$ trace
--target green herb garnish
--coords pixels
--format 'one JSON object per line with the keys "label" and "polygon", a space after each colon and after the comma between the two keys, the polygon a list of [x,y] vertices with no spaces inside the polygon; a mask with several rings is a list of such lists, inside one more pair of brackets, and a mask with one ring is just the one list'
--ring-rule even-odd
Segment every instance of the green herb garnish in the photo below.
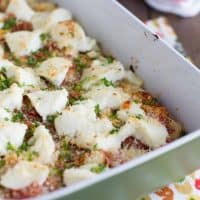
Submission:
{"label": "green herb garnish", "polygon": [[114,86],[113,82],[106,79],[107,78],[103,78],[100,80],[106,87],[113,86],[114,88]]}
{"label": "green herb garnish", "polygon": [[138,119],[142,119],[143,117],[143,115],[142,114],[138,114],[134,116]]}
{"label": "green herb garnish", "polygon": [[114,58],[112,56],[108,56],[107,58],[106,56],[107,63],[110,64],[114,62]]}
{"label": "green herb garnish", "polygon": [[119,128],[115,128],[111,130],[110,133],[111,135],[116,134],[119,132]]}
{"label": "green herb garnish", "polygon": [[51,35],[48,33],[42,33],[40,36],[40,38],[42,42],[46,42],[51,39]]}
{"label": "green herb garnish", "polygon": [[99,164],[98,166],[94,167],[91,168],[90,171],[98,174],[104,171],[106,167],[104,164]]}
{"label": "green herb garnish", "polygon": [[37,59],[33,56],[29,56],[27,62],[28,65],[32,66],[36,66],[38,62]]}
{"label": "green herb garnish", "polygon": [[2,28],[2,29],[7,30],[9,30],[13,28],[16,24],[16,18],[12,17],[8,17],[10,18],[6,19]]}
{"label": "green herb garnish", "polygon": [[4,165],[5,166],[6,163],[5,160],[1,159],[0,162],[0,167],[1,169]]}
{"label": "green herb garnish", "polygon": [[48,115],[47,117],[47,121],[50,123],[54,123],[55,118],[58,116],[58,113],[53,115]]}
{"label": "green herb garnish", "polygon": [[95,107],[94,111],[95,111],[97,117],[100,117],[101,113],[101,110],[99,105],[98,103]]}
{"label": "green herb garnish", "polygon": [[76,58],[74,61],[74,62],[76,66],[78,71],[80,72],[85,68],[87,67],[85,63],[82,62],[80,58]]}
{"label": "green herb garnish", "polygon": [[24,118],[23,113],[19,111],[19,112],[13,114],[12,119],[13,122],[22,122]]}

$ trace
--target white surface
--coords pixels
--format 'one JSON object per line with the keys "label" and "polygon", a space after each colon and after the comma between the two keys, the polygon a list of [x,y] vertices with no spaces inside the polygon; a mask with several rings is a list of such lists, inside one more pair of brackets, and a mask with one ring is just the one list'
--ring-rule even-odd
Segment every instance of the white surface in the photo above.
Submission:
{"label": "white surface", "polygon": [[184,17],[192,17],[196,15],[200,12],[200,1],[198,0],[183,0],[185,1],[169,0],[165,1],[161,0],[146,0],[147,3],[152,7],[158,10],[165,12],[173,13]]}

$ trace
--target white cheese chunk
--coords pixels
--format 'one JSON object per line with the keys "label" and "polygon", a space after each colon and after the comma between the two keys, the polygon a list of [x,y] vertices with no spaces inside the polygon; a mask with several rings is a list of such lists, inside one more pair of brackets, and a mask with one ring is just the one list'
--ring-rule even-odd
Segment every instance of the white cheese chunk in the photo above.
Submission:
{"label": "white cheese chunk", "polygon": [[23,88],[18,87],[16,84],[13,84],[11,87],[2,91],[0,91],[0,107],[10,109],[8,110],[13,111],[15,109],[20,109],[22,105],[23,92],[24,92]]}
{"label": "white cheese chunk", "polygon": [[129,82],[140,87],[142,87],[143,83],[143,81],[139,76],[135,76],[137,75],[130,70],[126,70],[125,73],[125,74],[124,78],[128,80]]}
{"label": "white cheese chunk", "polygon": [[80,25],[74,21],[70,20],[68,20],[59,23],[52,27],[51,32],[52,39],[57,42],[57,43],[60,49],[64,47],[70,49],[75,52],[83,52],[91,50],[95,44],[95,41],[91,39],[86,36],[84,31]]}
{"label": "white cheese chunk", "polygon": [[64,80],[67,72],[72,65],[72,63],[69,59],[60,57],[55,57],[48,59],[42,63],[41,64],[40,66],[36,71],[37,74],[45,78],[51,82],[53,84],[57,86],[60,86]]}
{"label": "white cheese chunk", "polygon": [[125,125],[121,127],[119,131],[113,134],[110,134],[106,136],[99,136],[97,139],[97,148],[105,151],[114,152],[118,151],[121,147],[121,143],[127,138],[130,136],[132,136],[135,131],[135,129],[133,125],[128,121]]}
{"label": "white cheese chunk", "polygon": [[130,105],[126,108],[125,108],[122,106],[120,110],[117,113],[118,118],[124,121],[125,121],[131,116],[145,116],[145,113],[143,109],[142,109],[140,104],[139,103],[131,102],[130,101]]}
{"label": "white cheese chunk", "polygon": [[82,80],[86,80],[85,79],[88,81],[84,81],[83,86],[85,89],[89,89],[93,84],[95,84],[99,81],[104,78],[108,80],[109,81],[115,82],[122,79],[124,76],[124,69],[123,65],[119,62],[117,61],[113,61],[113,62],[109,64],[104,61],[98,60],[94,60],[96,61],[93,61],[90,68],[87,68],[83,71]]}
{"label": "white cheese chunk", "polygon": [[10,143],[16,147],[19,147],[23,142],[24,137],[26,132],[27,126],[25,124],[15,123],[6,121],[2,122],[4,121],[0,122],[0,155],[5,155],[7,152],[7,144]]}
{"label": "white cheese chunk", "polygon": [[48,115],[52,115],[62,111],[65,107],[67,102],[68,102],[68,92],[64,89],[60,90],[48,91],[44,90],[36,91],[27,94],[32,104],[40,116],[42,116],[43,120],[46,120],[46,118]]}
{"label": "white cheese chunk", "polygon": [[159,122],[158,120],[148,117],[146,117],[139,119],[135,118],[131,118],[131,122],[134,126],[135,127],[135,131],[133,134],[134,137],[139,140],[143,143],[152,148],[156,148],[161,146],[165,144],[168,136],[168,133],[166,127]]}
{"label": "white cheese chunk", "polygon": [[2,70],[4,68],[6,70],[11,67],[15,65],[10,61],[5,59],[0,59],[0,70]]}
{"label": "white cheese chunk", "polygon": [[21,189],[22,189],[29,186],[33,183],[38,183],[36,184],[42,185],[48,177],[49,171],[48,167],[35,162],[21,161],[20,161],[12,168],[8,169],[8,170],[1,178],[1,185],[7,188],[16,190]]}
{"label": "white cheese chunk", "polygon": [[82,166],[78,168],[74,168],[66,169],[65,170],[63,174],[63,180],[65,185],[69,186],[82,181],[93,178],[97,176],[97,174],[91,171],[91,167],[86,166]]}
{"label": "white cheese chunk", "polygon": [[95,144],[97,135],[101,134],[105,134],[113,129],[112,124],[109,120],[105,118],[101,119],[97,118],[95,112],[94,113],[96,103],[90,100],[86,101],[84,101],[79,104],[71,106],[63,111],[62,114],[55,119],[55,126],[56,130],[59,135],[65,135],[72,139],[72,142],[76,143],[79,146],[83,147],[92,148]]}
{"label": "white cheese chunk", "polygon": [[111,86],[107,87],[103,85],[98,86],[92,87],[92,89],[84,94],[84,97],[91,99],[97,103],[98,104],[99,104],[101,109],[108,108],[106,107],[115,109],[119,107],[122,103],[126,101],[130,98],[128,94],[124,93],[122,89],[120,88],[115,88]]}
{"label": "white cheese chunk", "polygon": [[51,135],[49,132],[49,130],[45,128],[45,127],[41,125],[42,126],[37,127],[34,133],[33,139],[32,137],[31,140],[35,141],[33,146],[29,149],[32,151],[38,152],[39,153],[39,157],[36,158],[36,162],[37,161],[41,163],[46,164],[51,163],[53,158],[53,154],[55,150],[55,144]]}
{"label": "white cheese chunk", "polygon": [[6,71],[6,73],[7,77],[11,78],[11,77],[22,86],[26,86],[35,87],[40,85],[40,80],[38,76],[37,76],[32,68],[23,68],[15,66],[11,66],[13,67],[9,67]]}
{"label": "white cheese chunk", "polygon": [[9,112],[5,109],[0,107],[0,122],[3,121],[7,121],[11,119],[11,113]]}
{"label": "white cheese chunk", "polygon": [[49,13],[44,13],[46,12],[41,13],[37,13],[32,17],[31,21],[34,29],[42,29],[45,33],[46,31],[48,32],[52,26],[56,25],[59,21],[60,22],[67,20],[71,20],[72,18],[72,17],[71,13],[67,10],[63,8],[58,8]]}
{"label": "white cheese chunk", "polygon": [[10,13],[15,15],[17,19],[23,20],[26,21],[30,21],[32,16],[34,15],[34,12],[29,5],[28,5],[26,0],[10,0],[10,2],[6,10],[6,13]]}
{"label": "white cheese chunk", "polygon": [[19,32],[8,33],[5,35],[5,39],[7,44],[9,47],[10,51],[16,55],[17,56],[24,56],[28,55],[32,52],[37,51],[42,45],[40,37],[41,32],[39,31],[32,31],[34,32],[28,31],[17,31]]}

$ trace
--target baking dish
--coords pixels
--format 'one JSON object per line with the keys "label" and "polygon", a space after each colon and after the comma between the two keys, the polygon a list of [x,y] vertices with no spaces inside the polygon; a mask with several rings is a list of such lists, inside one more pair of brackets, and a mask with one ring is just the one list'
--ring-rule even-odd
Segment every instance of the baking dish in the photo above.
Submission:
{"label": "baking dish", "polygon": [[69,9],[85,28],[88,32],[88,34],[94,37],[102,44],[104,51],[113,55],[120,60],[127,66],[132,65],[136,68],[137,73],[145,80],[146,87],[153,95],[158,95],[164,105],[166,105],[173,114],[184,124],[186,131],[190,134],[168,145],[114,169],[104,173],[94,180],[89,180],[79,184],[55,192],[38,198],[39,199],[58,199],[58,198],[71,199],[135,199],[141,195],[150,191],[162,185],[179,178],[195,169],[200,165],[200,161],[197,159],[200,141],[198,128],[199,124],[200,110],[198,100],[200,92],[199,82],[200,72],[191,64],[147,30],[141,22],[115,1],[98,0],[94,1],[85,0],[79,1],[78,0],[70,1],[60,0],[56,2],[61,6]]}

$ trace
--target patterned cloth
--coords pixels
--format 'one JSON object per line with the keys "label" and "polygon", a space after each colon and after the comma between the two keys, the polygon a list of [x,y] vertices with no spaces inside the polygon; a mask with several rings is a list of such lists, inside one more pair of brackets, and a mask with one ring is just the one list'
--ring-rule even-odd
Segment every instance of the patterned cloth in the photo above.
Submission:
{"label": "patterned cloth", "polygon": [[[178,181],[177,182],[164,187],[157,191],[152,193],[147,196],[142,198],[141,200],[200,200],[200,170],[197,170],[192,174]],[[179,41],[177,36],[173,29],[169,24],[166,18],[162,17],[149,21],[146,22],[147,27],[161,38],[163,39],[181,53],[185,55],[186,57],[186,54],[180,42]]]}

